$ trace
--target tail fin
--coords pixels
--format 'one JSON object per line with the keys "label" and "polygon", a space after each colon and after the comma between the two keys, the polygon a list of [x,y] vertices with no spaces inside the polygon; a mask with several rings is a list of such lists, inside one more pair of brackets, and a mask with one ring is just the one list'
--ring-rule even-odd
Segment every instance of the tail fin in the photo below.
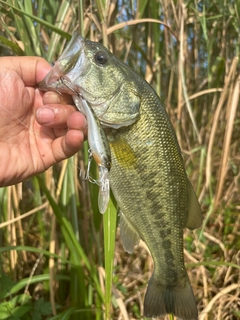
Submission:
{"label": "tail fin", "polygon": [[186,282],[184,287],[170,286],[164,286],[157,281],[154,280],[154,274],[149,282],[147,290],[145,297],[144,306],[144,315],[147,317],[157,317],[162,316],[166,314],[173,314],[178,318],[182,320],[198,320],[198,312],[195,300],[191,286],[188,277],[186,278]]}

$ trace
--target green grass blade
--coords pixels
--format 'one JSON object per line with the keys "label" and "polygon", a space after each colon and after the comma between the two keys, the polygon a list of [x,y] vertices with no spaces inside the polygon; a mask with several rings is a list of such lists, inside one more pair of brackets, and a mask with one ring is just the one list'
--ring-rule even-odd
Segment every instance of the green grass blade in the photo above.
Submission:
{"label": "green grass blade", "polygon": [[[61,52],[60,48],[62,47],[63,41],[58,33],[54,33],[54,31],[51,36],[50,42],[49,44],[47,56],[49,62],[50,61],[51,62],[56,59],[54,57],[58,58],[59,53]],[[65,18],[70,7],[70,2],[68,1],[63,1],[60,6],[58,12],[56,19],[56,27],[59,27],[57,28],[62,29],[65,23]]]}
{"label": "green grass blade", "polygon": [[104,224],[103,223],[104,229],[104,246],[105,268],[105,318],[106,320],[110,320],[111,318],[111,291],[112,287],[113,267],[115,240],[116,229],[117,213],[111,198],[107,211],[106,211],[103,216]]}
{"label": "green grass blade", "polygon": [[48,200],[55,214],[62,231],[64,237],[69,249],[71,253],[72,261],[77,267],[81,268],[83,261],[89,273],[89,277],[91,278],[95,285],[96,290],[103,301],[103,296],[98,279],[96,275],[97,274],[91,265],[89,260],[83,250],[83,249],[76,238],[74,231],[71,224],[67,219],[51,195],[42,178],[39,176],[37,176],[40,185],[44,192],[44,193]]}
{"label": "green grass blade", "polygon": [[[29,41],[29,38],[26,26],[25,27],[25,22],[26,22],[24,18],[22,18],[26,16],[21,16],[17,14],[14,14],[13,5],[9,4],[8,4],[11,8],[12,14],[14,18],[16,28],[21,41],[22,42],[24,46],[24,50],[26,55],[34,55],[34,51],[32,50],[31,41]],[[11,0],[12,4],[16,2],[12,1]]]}
{"label": "green grass blade", "polygon": [[42,254],[48,256],[52,258],[60,259],[62,263],[70,263],[70,260],[64,258],[56,254],[52,253],[47,250],[42,249],[29,246],[5,246],[0,248],[0,253],[7,252],[11,250],[22,251],[27,251]]}
{"label": "green grass blade", "polygon": [[2,45],[2,43],[6,45],[7,47],[11,48],[11,49],[15,54],[19,56],[23,56],[24,54],[24,52],[17,43],[15,43],[7,39],[2,36],[0,36],[0,45]]}
{"label": "green grass blade", "polygon": [[[26,43],[31,43],[32,41],[31,50],[32,51],[34,51],[34,54],[40,56],[41,54],[39,38],[39,34],[36,33],[37,29],[35,28],[34,21],[29,17],[25,15],[23,15],[23,17],[20,16],[20,20],[22,17],[22,19],[25,25],[25,32],[23,32],[24,38],[24,45],[26,45]],[[33,15],[32,5],[33,5],[31,0],[25,0],[23,6],[20,1],[18,2],[19,4],[20,9],[29,14],[29,15]]]}
{"label": "green grass blade", "polygon": [[66,320],[70,319],[71,316],[76,312],[77,308],[73,307],[71,307],[65,310],[61,313],[60,313],[56,316],[49,318],[49,320]]}
{"label": "green grass blade", "polygon": [[18,13],[25,15],[28,17],[29,17],[34,20],[34,21],[39,23],[49,29],[57,33],[63,37],[64,38],[68,40],[72,39],[71,38],[71,35],[63,31],[57,27],[56,28],[53,24],[49,23],[42,19],[38,18],[38,17],[28,13],[23,10],[20,9],[2,0],[0,0],[0,4],[1,3],[5,5],[6,5],[11,8]]}
{"label": "green grass blade", "polygon": [[[138,16],[139,14],[138,18],[142,18],[143,16],[143,14],[146,8],[148,1],[149,0],[139,0],[138,3]],[[155,3],[153,0],[151,4],[154,4]]]}
{"label": "green grass blade", "polygon": [[[23,290],[27,285],[36,283],[40,283],[45,281],[49,281],[50,277],[50,275],[48,274],[42,274],[40,275],[36,275],[31,277],[31,279],[27,278],[19,280],[9,291],[8,293],[4,295],[4,298],[6,298],[10,297],[15,294],[21,290]],[[56,274],[56,276],[55,280],[59,280],[70,281],[70,277],[65,275],[60,275]],[[1,281],[1,277],[0,279]]]}

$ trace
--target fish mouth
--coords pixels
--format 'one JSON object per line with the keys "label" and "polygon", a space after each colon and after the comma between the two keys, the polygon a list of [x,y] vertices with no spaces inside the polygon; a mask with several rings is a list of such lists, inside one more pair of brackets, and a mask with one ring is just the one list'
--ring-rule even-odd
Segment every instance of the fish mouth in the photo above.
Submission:
{"label": "fish mouth", "polygon": [[[74,32],[72,37],[70,41],[59,58],[54,65],[52,69],[46,76],[38,85],[38,88],[43,91],[54,91],[60,93],[66,93],[71,95],[75,94],[81,90],[74,80],[81,75],[82,77],[87,71],[87,66],[85,66],[84,59],[82,52],[85,45],[85,39],[79,35],[78,32]],[[71,85],[71,90],[65,83],[62,79],[66,79]],[[72,85],[74,82],[74,86]]]}

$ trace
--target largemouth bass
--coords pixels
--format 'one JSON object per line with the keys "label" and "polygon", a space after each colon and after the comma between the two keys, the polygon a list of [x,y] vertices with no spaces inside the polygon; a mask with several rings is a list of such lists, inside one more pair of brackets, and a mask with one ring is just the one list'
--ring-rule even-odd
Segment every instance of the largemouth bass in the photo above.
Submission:
{"label": "largemouth bass", "polygon": [[144,304],[144,316],[149,317],[155,317],[167,314],[173,314],[182,320],[195,320],[199,317],[194,296],[184,264],[183,245],[183,231],[185,227],[192,229],[199,227],[203,221],[199,203],[185,172],[183,161],[175,133],[165,110],[153,88],[141,77],[124,63],[111,54],[103,45],[85,39],[75,33],[67,47],[48,75],[40,85],[42,89],[70,93],[59,79],[63,76],[70,82],[75,91],[80,93],[94,111],[104,129],[110,145],[112,164],[109,174],[111,188],[120,208],[120,233],[122,242],[126,251],[131,253],[141,238],[146,243],[154,261],[154,271],[147,288]]}

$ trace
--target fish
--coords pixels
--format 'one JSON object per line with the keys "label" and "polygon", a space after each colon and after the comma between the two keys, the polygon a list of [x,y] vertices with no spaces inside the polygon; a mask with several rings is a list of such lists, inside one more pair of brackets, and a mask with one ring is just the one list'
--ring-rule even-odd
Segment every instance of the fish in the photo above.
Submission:
{"label": "fish", "polygon": [[111,154],[111,168],[109,172],[109,179],[111,189],[120,209],[120,234],[124,249],[131,254],[141,238],[146,244],[154,261],[154,269],[146,290],[144,301],[144,316],[149,317],[158,317],[167,314],[172,314],[183,320],[198,320],[198,312],[192,288],[184,265],[183,242],[183,232],[185,227],[192,230],[201,226],[203,219],[199,202],[186,173],[180,148],[172,125],[165,109],[154,89],[136,72],[106,49],[102,44],[85,39],[75,32],[66,48],[49,73],[40,84],[41,89],[70,93],[60,80],[62,75],[90,106],[99,120],[109,143]]}

